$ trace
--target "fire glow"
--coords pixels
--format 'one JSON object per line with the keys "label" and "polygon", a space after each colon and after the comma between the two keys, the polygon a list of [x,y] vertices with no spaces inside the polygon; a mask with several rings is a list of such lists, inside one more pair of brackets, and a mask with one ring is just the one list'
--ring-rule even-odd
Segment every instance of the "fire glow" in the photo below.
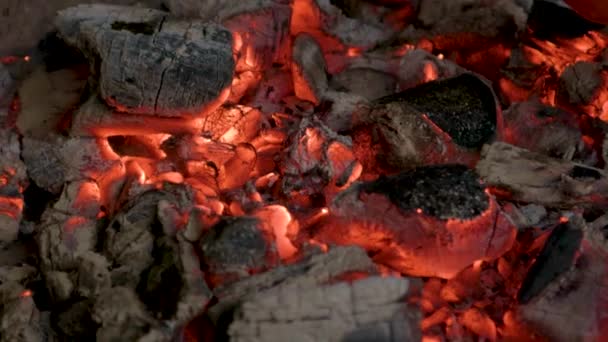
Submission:
{"label": "fire glow", "polygon": [[[166,195],[151,210],[166,236],[200,242],[222,223],[227,232],[217,232],[219,241],[240,223],[253,230],[234,234],[264,251],[263,258],[245,251],[226,271],[184,264],[197,272],[199,280],[205,277],[219,293],[245,277],[296,264],[317,250],[328,254],[337,244],[362,246],[383,278],[423,278],[422,291],[412,299],[422,314],[419,325],[423,341],[482,340],[545,341],[545,335],[522,318],[517,297],[526,276],[556,226],[574,223],[568,216],[545,215],[542,229],[540,219],[520,230],[521,222],[506,203],[518,196],[517,190],[478,181],[488,207],[466,218],[437,216],[422,204],[403,211],[389,195],[355,191],[383,178],[430,165],[459,164],[474,170],[491,142],[504,142],[567,162],[601,161],[596,123],[608,120],[608,71],[600,67],[597,90],[579,103],[564,99],[564,78],[577,63],[607,63],[608,36],[594,30],[575,38],[539,39],[527,28],[518,46],[497,41],[490,47],[463,46],[459,51],[457,40],[449,35],[396,42],[388,47],[348,42],[327,26],[348,19],[340,12],[327,12],[330,1],[294,0],[272,12],[273,20],[283,19],[287,27],[275,28],[264,15],[254,12],[227,18],[223,24],[232,32],[233,80],[196,115],[159,116],[127,113],[128,108],[114,101],[109,108],[96,97],[88,100],[70,121],[71,134],[88,142],[86,146],[65,143],[56,154],[67,171],[61,170],[73,186],[60,187],[54,209],[68,252],[90,247],[73,242],[80,234],[99,244],[88,231],[94,222],[112,222],[112,234],[140,234],[137,242],[157,238],[140,232],[129,232],[135,221],[149,218],[126,214],[146,194]],[[395,92],[463,75],[472,74],[490,85],[497,110],[488,140],[476,147],[462,145],[441,125],[447,121],[389,97]],[[387,80],[388,96],[371,99],[349,93],[349,78],[340,85],[338,75],[362,68]],[[0,196],[0,216],[19,221],[28,206],[22,197],[24,185],[15,181],[15,169],[0,172],[0,188],[16,187],[18,193]],[[561,187],[582,192],[579,203],[606,204],[606,198],[594,192],[594,183],[575,183],[597,177],[589,167],[580,177],[559,175]],[[481,73],[485,66],[474,69],[482,76],[464,70],[454,62],[481,63],[486,55],[515,64],[514,51],[526,65],[505,65],[499,76]],[[403,22],[413,14],[412,6],[393,3],[390,13],[378,12],[388,30],[404,30]],[[379,116],[378,125],[369,130],[362,119],[389,101],[388,109],[398,108],[412,117]],[[377,160],[387,153],[387,142],[395,136],[402,139],[403,159],[385,165]],[[180,244],[180,253],[224,260],[222,252],[185,250]],[[524,67],[540,75],[532,81],[512,77]],[[577,262],[583,263],[586,253],[602,254],[600,246],[578,251]],[[30,57],[0,57],[2,64],[31,62]],[[419,76],[406,79],[399,72],[413,63]],[[314,46],[301,57],[295,52],[297,40]],[[369,271],[345,276],[349,284],[376,273]],[[567,149],[550,137],[557,134],[568,139]],[[317,49],[323,62],[306,65],[307,58],[315,59]],[[32,290],[21,290],[20,299],[34,297]],[[128,258],[128,246],[124,246],[119,258]],[[443,44],[455,44],[454,51],[442,48]],[[407,141],[411,134],[427,135]],[[361,88],[381,88],[374,83]],[[213,310],[210,300],[203,310]],[[172,272],[168,267],[157,272]],[[196,336],[189,330],[183,335]]]}

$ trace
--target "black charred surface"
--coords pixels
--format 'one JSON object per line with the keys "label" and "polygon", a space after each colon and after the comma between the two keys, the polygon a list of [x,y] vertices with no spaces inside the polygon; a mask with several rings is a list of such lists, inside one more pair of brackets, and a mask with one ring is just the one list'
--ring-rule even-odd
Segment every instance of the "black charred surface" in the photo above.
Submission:
{"label": "black charred surface", "polygon": [[536,296],[552,282],[571,267],[573,260],[583,238],[583,234],[582,230],[572,227],[569,223],[563,223],[558,226],[552,231],[543,248],[528,272],[522,284],[522,286],[518,294],[518,299],[520,303],[524,304],[528,302]]}
{"label": "black charred surface", "polygon": [[111,28],[114,30],[125,30],[135,34],[151,35],[155,33],[157,29],[159,22],[152,22],[134,23],[130,23],[118,21],[112,23]]}
{"label": "black charred surface", "polygon": [[213,272],[228,273],[232,270],[241,269],[258,269],[266,266],[266,260],[269,250],[269,246],[266,240],[258,219],[251,217],[237,217],[239,218],[226,217],[213,227],[201,240],[202,261]]}
{"label": "black charred surface", "polygon": [[530,14],[528,17],[528,25],[536,37],[543,39],[549,39],[561,37],[566,38],[574,38],[579,37],[592,30],[599,30],[603,28],[603,25],[597,24],[584,19],[571,9],[546,1],[535,1]]}
{"label": "black charred surface", "polygon": [[425,83],[417,87],[379,99],[376,104],[384,104],[392,102],[405,102],[424,114],[452,138],[456,144],[468,148],[479,148],[494,135],[496,127],[496,103],[493,91],[479,78],[471,74],[463,74],[453,78]]}
{"label": "black charred surface", "polygon": [[573,167],[573,168],[569,174],[570,177],[577,179],[586,178],[596,179],[601,179],[602,175],[598,170],[577,165]]}
{"label": "black charred surface", "polygon": [[154,263],[142,276],[138,291],[148,309],[156,314],[157,318],[164,319],[169,319],[174,316],[177,310],[177,305],[184,285],[177,243],[167,238],[156,239],[154,253]]}
{"label": "black charred surface", "polygon": [[480,182],[478,175],[472,170],[463,165],[436,165],[419,167],[393,176],[383,177],[364,186],[364,191],[371,193],[380,193],[385,195],[403,211],[422,210],[424,214],[436,217],[440,219],[471,219],[483,213],[489,206],[489,200],[484,187]]}

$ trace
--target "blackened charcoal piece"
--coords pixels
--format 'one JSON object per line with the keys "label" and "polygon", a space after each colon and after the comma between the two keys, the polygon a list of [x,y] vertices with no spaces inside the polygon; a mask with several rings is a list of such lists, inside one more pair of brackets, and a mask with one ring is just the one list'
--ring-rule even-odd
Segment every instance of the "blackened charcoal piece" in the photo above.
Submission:
{"label": "blackened charcoal piece", "polygon": [[593,23],[583,18],[571,9],[557,4],[550,1],[535,1],[528,19],[528,25],[533,31],[535,36],[542,39],[549,39],[557,37],[570,38],[575,38],[583,35],[589,31],[601,29],[603,25]]}
{"label": "blackened charcoal piece", "polygon": [[479,148],[494,135],[496,127],[497,106],[495,96],[491,88],[478,77],[472,74],[467,73],[452,78],[430,82],[378,100],[377,104],[384,104],[398,101],[407,103],[425,115],[451,137],[457,145],[468,148]]}
{"label": "blackened charcoal piece", "polygon": [[273,244],[274,238],[271,233],[264,231],[260,221],[256,218],[250,217],[228,218],[222,220],[203,236],[200,245],[202,251],[201,260],[208,270],[213,283],[224,283],[224,281],[232,281],[248,275],[253,271],[265,269],[273,265],[278,259],[277,251]]}
{"label": "blackened charcoal piece", "polygon": [[583,232],[580,228],[574,227],[568,222],[559,225],[555,227],[529,271],[524,280],[518,295],[519,302],[525,304],[542,292],[545,288],[562,274],[570,269],[577,251],[583,238]]}
{"label": "blackened charcoal piece", "polygon": [[366,189],[367,193],[379,193],[387,195],[401,210],[408,211],[420,209],[427,215],[434,216],[441,219],[457,218],[462,219],[468,219],[478,216],[488,208],[489,202],[488,196],[476,173],[465,166],[453,164],[455,165],[440,165],[420,167],[393,176],[383,177],[367,185]]}

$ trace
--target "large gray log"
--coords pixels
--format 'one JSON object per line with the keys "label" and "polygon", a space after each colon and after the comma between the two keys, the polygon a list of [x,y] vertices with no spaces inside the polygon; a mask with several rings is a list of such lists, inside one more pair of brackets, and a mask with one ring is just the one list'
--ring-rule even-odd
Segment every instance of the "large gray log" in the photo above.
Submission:
{"label": "large gray log", "polygon": [[95,68],[99,68],[99,86],[102,97],[112,106],[119,110],[131,113],[167,116],[199,116],[217,107],[228,93],[226,89],[231,83],[234,68],[231,33],[223,27],[198,21],[183,21],[172,18],[165,12],[142,8],[96,4],[72,7],[59,12],[55,24],[61,36],[68,44],[76,46],[86,54]]}
{"label": "large gray log", "polygon": [[605,206],[608,199],[608,179],[606,173],[602,170],[563,160],[553,158],[502,142],[498,142],[491,145],[484,146],[480,161],[475,168],[488,187],[498,188],[507,192],[509,199],[526,203],[535,203],[550,207],[570,207],[574,205],[594,205]]}
{"label": "large gray log", "polygon": [[404,299],[410,293],[410,281],[405,278],[393,278],[372,277],[351,283],[344,282],[333,285],[317,286],[295,283],[288,286],[279,286],[268,291],[260,293],[244,303],[237,312],[236,318],[228,330],[232,341],[283,341],[288,340],[305,341],[415,341],[421,338],[418,323],[420,315],[416,309],[408,307]]}

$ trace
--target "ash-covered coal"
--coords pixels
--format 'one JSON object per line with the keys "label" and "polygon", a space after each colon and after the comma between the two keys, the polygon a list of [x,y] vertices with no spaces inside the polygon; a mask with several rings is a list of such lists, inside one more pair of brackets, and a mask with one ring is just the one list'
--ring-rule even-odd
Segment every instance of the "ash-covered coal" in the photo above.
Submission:
{"label": "ash-covered coal", "polygon": [[209,271],[209,276],[214,279],[213,283],[223,283],[227,281],[233,281],[248,276],[250,272],[270,268],[278,259],[278,254],[272,243],[274,237],[269,233],[263,230],[261,223],[256,217],[225,217],[202,237],[200,244],[202,253],[201,260]]}
{"label": "ash-covered coal", "polygon": [[393,176],[383,177],[365,186],[365,191],[369,193],[379,193],[387,195],[401,210],[408,211],[420,209],[426,214],[442,219],[458,218],[463,219],[468,219],[478,216],[488,208],[489,203],[485,188],[480,182],[476,173],[463,165],[452,164],[454,165],[439,165],[419,167]]}
{"label": "ash-covered coal", "polygon": [[393,95],[382,98],[376,102],[380,105],[397,101],[407,103],[424,114],[444,131],[460,146],[470,148],[479,148],[493,136],[496,128],[496,113],[497,109],[494,95],[491,89],[479,77],[466,73],[453,78],[429,82]]}

